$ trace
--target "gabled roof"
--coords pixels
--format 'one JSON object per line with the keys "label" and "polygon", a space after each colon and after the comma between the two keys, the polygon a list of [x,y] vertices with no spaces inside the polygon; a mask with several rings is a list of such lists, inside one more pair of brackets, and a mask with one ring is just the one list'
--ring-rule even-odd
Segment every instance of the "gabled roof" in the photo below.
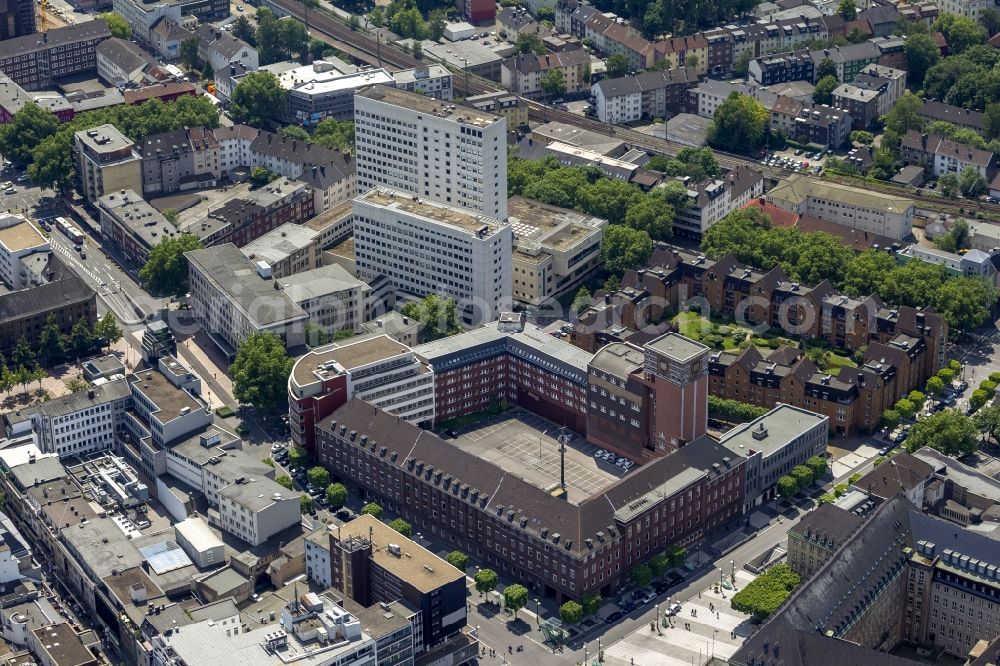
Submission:
{"label": "gabled roof", "polygon": [[916,487],[930,477],[933,473],[933,467],[927,463],[905,452],[900,452],[884,462],[853,484],[864,491],[882,498],[890,498],[900,493],[909,491]]}

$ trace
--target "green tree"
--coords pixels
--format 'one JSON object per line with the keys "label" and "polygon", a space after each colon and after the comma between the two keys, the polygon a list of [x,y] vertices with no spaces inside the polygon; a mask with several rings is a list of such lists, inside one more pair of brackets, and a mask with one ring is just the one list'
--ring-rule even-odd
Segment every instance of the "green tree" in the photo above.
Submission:
{"label": "green tree", "polygon": [[571,600],[564,603],[559,609],[560,619],[564,624],[571,625],[577,624],[583,619],[583,608],[581,604]]}
{"label": "green tree", "polygon": [[528,596],[528,592],[527,588],[519,584],[513,584],[506,587],[503,592],[504,604],[505,609],[512,612],[515,620],[517,619],[517,612],[527,604]]}
{"label": "green tree", "polygon": [[58,322],[54,314],[50,314],[47,319],[39,335],[38,342],[38,351],[42,361],[46,365],[53,365],[62,361],[64,357],[65,351],[63,344],[63,339]]}
{"label": "green tree", "polygon": [[566,90],[566,81],[562,69],[556,68],[551,68],[543,76],[540,83],[542,90],[550,96],[555,97],[563,95]]}
{"label": "green tree", "polygon": [[189,69],[197,69],[199,65],[198,46],[198,38],[192,37],[183,40],[180,45],[179,58],[182,64]]}
{"label": "green tree", "polygon": [[578,313],[585,309],[591,304],[592,296],[586,286],[581,286],[577,292],[571,305],[571,309],[573,312]]}
{"label": "green tree", "polygon": [[817,80],[820,80],[828,76],[832,76],[834,79],[839,81],[838,69],[836,64],[832,58],[827,57],[820,61],[817,67],[814,75]]}
{"label": "green tree", "polygon": [[944,281],[936,290],[933,296],[933,305],[940,315],[944,317],[952,328],[962,330],[973,330],[989,320],[991,308],[997,299],[997,290],[987,278],[979,277],[956,277]]}
{"label": "green tree", "polygon": [[288,356],[285,346],[280,338],[269,332],[260,332],[252,334],[239,343],[235,359],[229,369],[233,382],[233,394],[242,404],[251,404],[261,412],[267,414],[273,413],[277,408],[287,403],[287,382],[294,360]]}
{"label": "green tree", "polygon": [[950,456],[960,456],[975,452],[978,447],[978,428],[971,418],[956,411],[949,409],[934,413],[918,421],[912,428],[905,442],[906,448],[912,452],[928,446]]}
{"label": "green tree", "polygon": [[307,472],[307,479],[310,485],[317,488],[323,488],[330,484],[330,474],[326,469],[320,466],[311,467]]}
{"label": "green tree", "polygon": [[748,72],[749,64],[754,58],[753,49],[744,49],[741,53],[733,63],[733,72],[735,76],[744,77]]}
{"label": "green tree", "polygon": [[874,135],[868,131],[852,131],[850,135],[850,139],[852,143],[864,145],[872,145],[874,141]]}
{"label": "green tree", "polygon": [[907,399],[919,406],[923,404],[926,399],[926,395],[918,390],[913,390],[907,395]]}
{"label": "green tree", "polygon": [[484,568],[476,572],[473,578],[475,588],[481,595],[486,594],[495,590],[499,582],[499,578],[495,570]]}
{"label": "green tree", "polygon": [[389,523],[389,527],[408,538],[412,537],[412,527],[410,523],[400,518],[397,518]]}
{"label": "green tree", "polygon": [[148,260],[138,274],[144,288],[156,295],[170,294],[180,296],[188,292],[188,261],[184,253],[201,249],[201,241],[194,235],[185,233],[169,237],[165,237],[150,251]]}
{"label": "green tree", "polygon": [[652,573],[650,567],[644,564],[640,564],[632,568],[629,572],[629,580],[632,585],[640,588],[649,585],[652,579]]}
{"label": "green tree", "polygon": [[987,7],[980,9],[979,22],[986,32],[986,37],[991,37],[1000,31],[1000,12],[993,8]]}
{"label": "green tree", "polygon": [[455,550],[447,554],[444,559],[450,564],[460,571],[464,573],[467,571],[469,564],[469,559],[467,555],[461,551]]}
{"label": "green tree", "polygon": [[16,112],[9,125],[0,125],[0,154],[15,164],[22,164],[29,163],[32,158],[31,154],[33,150],[49,137],[55,135],[59,127],[59,122],[55,115],[32,102],[28,102],[20,110]]}
{"label": "green tree", "polygon": [[390,20],[390,25],[393,31],[405,38],[410,38],[418,41],[425,39],[429,36],[429,30],[418,8],[413,8],[396,12]]}
{"label": "green tree", "polygon": [[985,406],[978,410],[972,417],[974,423],[978,431],[987,435],[995,440],[1000,432],[1000,404],[992,404],[994,405]]}
{"label": "green tree", "polygon": [[849,477],[848,482],[848,483],[853,485],[863,477],[860,473],[854,473]]}
{"label": "green tree", "polygon": [[289,464],[297,468],[302,468],[308,463],[308,452],[303,447],[292,447],[289,451]]}
{"label": "green tree", "polygon": [[982,389],[978,389],[973,391],[969,399],[969,405],[973,411],[978,410],[986,405],[986,404],[990,398],[990,394]]}
{"label": "green tree", "polygon": [[783,498],[788,499],[792,498],[799,490],[798,480],[790,475],[786,475],[779,478],[776,485],[778,494]]}
{"label": "green tree", "polygon": [[327,485],[325,493],[327,501],[331,509],[338,509],[344,506],[348,499],[348,489],[342,483],[332,483]]}
{"label": "green tree", "polygon": [[414,41],[412,45],[412,54],[414,58],[418,59],[422,59],[423,54],[422,51],[422,43],[418,41]]}
{"label": "green tree", "polygon": [[904,418],[912,418],[916,413],[918,406],[908,399],[904,398],[896,402],[894,409]]}
{"label": "green tree", "polygon": [[804,463],[812,472],[814,482],[821,479],[826,475],[828,468],[825,458],[818,456],[813,456]]}
{"label": "green tree", "polygon": [[674,216],[674,211],[666,200],[655,194],[650,194],[638,200],[634,205],[629,207],[624,217],[624,225],[632,229],[645,232],[654,240],[666,240],[672,236]]}
{"label": "green tree", "polygon": [[443,38],[447,22],[447,11],[439,8],[431,11],[429,15],[428,26],[429,24],[429,35],[431,40],[439,41]]}
{"label": "green tree", "polygon": [[909,77],[917,84],[923,81],[926,74],[940,59],[940,51],[933,38],[926,34],[912,34],[905,39],[904,49]]}
{"label": "green tree", "polygon": [[271,182],[280,176],[270,171],[264,166],[259,165],[252,168],[249,179],[252,185],[259,188]]}
{"label": "green tree", "polygon": [[968,198],[976,198],[985,193],[987,189],[987,181],[975,167],[967,166],[960,171],[959,180],[959,187],[963,195]]}
{"label": "green tree", "polygon": [[300,510],[303,515],[307,514],[311,514],[314,510],[313,502],[311,497],[307,495],[302,495],[300,498]]}
{"label": "green tree", "polygon": [[808,467],[804,465],[797,465],[791,471],[790,476],[795,479],[799,489],[804,489],[813,483],[814,479],[812,470]]}
{"label": "green tree", "polygon": [[719,105],[707,131],[709,144],[714,148],[739,153],[748,153],[758,149],[763,145],[765,138],[765,130],[771,116],[766,108],[754,98],[734,91],[727,99]]}
{"label": "green tree", "polygon": [[298,125],[289,125],[279,129],[278,133],[282,136],[311,143],[312,139],[309,133],[302,127]]}
{"label": "green tree", "polygon": [[584,616],[588,617],[596,615],[598,613],[603,600],[599,594],[595,593],[588,593],[582,596],[581,602]]}
{"label": "green tree", "polygon": [[292,479],[287,475],[282,475],[276,477],[275,482],[289,490],[293,489],[294,484]]}
{"label": "green tree", "polygon": [[983,115],[983,132],[984,138],[988,141],[992,141],[1000,138],[1000,103],[986,104]]}
{"label": "green tree", "polygon": [[332,118],[326,118],[315,126],[312,141],[324,147],[345,151],[354,151],[354,124],[350,121],[338,121]]}
{"label": "green tree", "polygon": [[944,391],[945,387],[944,383],[938,376],[933,376],[928,379],[925,388],[928,393],[935,396],[939,395]]}
{"label": "green tree", "polygon": [[94,336],[93,332],[85,319],[79,319],[73,326],[69,336],[68,347],[68,351],[78,359],[89,355],[94,350]]}
{"label": "green tree", "polygon": [[606,74],[607,78],[618,78],[626,75],[632,67],[627,57],[621,54],[615,54],[606,59]]}
{"label": "green tree", "polygon": [[843,280],[843,291],[852,296],[866,296],[873,293],[881,293],[881,288],[884,277],[896,269],[897,263],[894,257],[886,252],[875,250],[866,250],[849,262]]}
{"label": "green tree", "polygon": [[922,130],[924,122],[920,114],[923,104],[920,98],[907,91],[903,96],[899,98],[885,118],[885,127],[900,137],[904,136],[908,130]]}
{"label": "green tree", "polygon": [[673,545],[668,547],[666,552],[670,561],[671,566],[675,567],[679,567],[684,565],[687,559],[687,549],[678,545]]}
{"label": "green tree", "polygon": [[94,332],[97,338],[101,340],[105,345],[109,347],[119,341],[123,336],[123,332],[113,314],[109,311],[97,321]]}
{"label": "green tree", "polygon": [[838,14],[842,17],[845,22],[851,22],[857,19],[858,13],[856,4],[854,0],[841,0],[838,9]]}
{"label": "green tree", "polygon": [[953,199],[956,198],[961,189],[961,183],[958,176],[952,173],[946,173],[938,178],[938,185],[943,196]]}
{"label": "green tree", "polygon": [[261,129],[269,118],[281,116],[286,104],[287,94],[274,74],[269,71],[263,70],[249,73],[241,79],[233,91],[231,99],[231,111],[234,122],[244,123]]}
{"label": "green tree", "polygon": [[732,596],[731,605],[733,609],[743,613],[751,614],[757,622],[763,621],[782,604],[801,581],[800,576],[786,564],[782,563],[774,566]]}
{"label": "green tree", "polygon": [[666,572],[670,565],[670,559],[666,553],[659,553],[652,556],[647,563],[654,579],[660,579]]}
{"label": "green tree", "polygon": [[968,17],[952,14],[943,14],[934,22],[933,29],[942,33],[948,44],[951,53],[960,54],[970,47],[985,42],[987,37],[986,32],[983,28]]}
{"label": "green tree", "polygon": [[619,273],[628,268],[634,268],[644,265],[651,255],[653,247],[652,240],[646,231],[632,229],[622,225],[611,225],[605,229],[602,252],[607,269],[613,273]]}
{"label": "green tree", "polygon": [[401,312],[404,316],[411,317],[420,323],[420,336],[426,340],[434,340],[454,334],[461,330],[457,309],[457,305],[454,299],[440,296],[436,294],[429,294],[419,301],[411,301],[403,305]]}
{"label": "green tree", "polygon": [[107,24],[112,36],[120,39],[129,40],[133,34],[130,26],[126,20],[119,14],[111,12],[101,13],[96,15],[96,19],[104,20]]}
{"label": "green tree", "polygon": [[374,502],[367,503],[362,509],[361,513],[365,515],[371,515],[376,518],[380,519],[383,513],[382,507],[378,504]]}
{"label": "green tree", "polygon": [[818,80],[816,84],[812,95],[814,103],[819,104],[824,104],[828,105],[832,103],[832,93],[839,85],[838,79],[832,76],[827,76]]}
{"label": "green tree", "polygon": [[902,416],[899,411],[893,409],[884,410],[880,420],[882,426],[889,430],[895,429],[899,424],[901,422]]}
{"label": "green tree", "polygon": [[236,20],[231,31],[233,36],[246,42],[252,46],[256,45],[256,35],[252,25],[246,16],[241,15]]}

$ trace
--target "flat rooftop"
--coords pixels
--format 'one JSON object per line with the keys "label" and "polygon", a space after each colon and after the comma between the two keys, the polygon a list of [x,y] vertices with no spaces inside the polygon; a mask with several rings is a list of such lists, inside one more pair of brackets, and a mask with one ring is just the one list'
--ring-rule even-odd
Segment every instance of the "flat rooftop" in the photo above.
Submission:
{"label": "flat rooftop", "polygon": [[487,127],[499,122],[505,122],[504,118],[494,114],[463,106],[447,101],[439,100],[420,94],[380,85],[358,91],[357,96],[366,98],[409,109],[417,113],[424,113],[455,122],[478,127]]}
{"label": "flat rooftop", "polygon": [[146,201],[137,193],[130,189],[110,193],[105,195],[98,200],[98,206],[119,223],[126,227],[129,231],[147,247],[151,248],[160,242],[163,238],[177,235],[181,232],[163,216],[161,212]]}
{"label": "flat rooftop", "polygon": [[[0,230],[0,243],[11,252],[17,252],[45,245],[48,241],[35,227],[31,222],[21,217],[21,221]],[[8,220],[0,218],[0,225]]]}
{"label": "flat rooftop", "polygon": [[114,126],[110,124],[104,124],[92,129],[77,131],[76,136],[85,146],[98,153],[113,152],[134,146],[133,142],[125,136]]}
{"label": "flat rooftop", "polygon": [[259,477],[240,483],[234,483],[220,490],[219,494],[253,511],[258,511],[278,501],[285,499],[298,499],[303,493],[287,489],[267,477]]}
{"label": "flat rooftop", "polygon": [[329,376],[340,374],[336,369],[322,371],[319,366],[335,363],[341,368],[340,372],[346,371],[409,352],[410,348],[385,335],[381,335],[357,341],[347,341],[333,344],[313,350],[298,359],[293,367],[292,376],[295,383],[301,386],[321,380],[318,373],[327,372]]}
{"label": "flat rooftop", "polygon": [[288,223],[276,228],[245,245],[241,249],[246,256],[254,261],[263,260],[273,265],[300,251],[306,249],[316,241],[319,232],[303,225]]}
{"label": "flat rooftop", "polygon": [[97,659],[82,643],[79,637],[70,625],[64,621],[60,623],[31,631],[37,643],[48,656],[52,664],[59,666],[76,666],[81,664],[96,663]]}
{"label": "flat rooftop", "polygon": [[589,237],[608,223],[601,218],[585,215],[578,212],[515,195],[508,202],[508,215],[516,241],[534,242],[560,250],[564,250]]}
{"label": "flat rooftop", "polygon": [[318,61],[308,65],[289,69],[277,76],[284,89],[307,95],[319,95],[337,93],[375,84],[392,84],[395,80],[385,69],[371,69],[345,73],[322,61]]}
{"label": "flat rooftop", "polygon": [[724,434],[720,439],[720,443],[730,450],[743,456],[748,456],[750,451],[760,451],[764,457],[779,450],[804,433],[828,421],[828,417],[790,405],[782,404],[755,420],[744,424]]}
{"label": "flat rooftop", "polygon": [[503,224],[498,220],[491,217],[477,215],[460,208],[429,201],[412,195],[400,193],[385,189],[372,189],[354,200],[367,202],[393,210],[397,210],[435,222],[448,225],[467,232],[476,232],[486,226],[490,235]]}
{"label": "flat rooftop", "polygon": [[[421,546],[400,534],[384,523],[370,515],[362,515],[332,531],[336,540],[345,541],[351,538],[368,539],[370,535],[374,543],[372,558],[379,566],[411,584],[422,592],[430,592],[446,584],[465,578],[465,574]],[[388,552],[389,543],[399,544],[401,552],[400,557]]]}
{"label": "flat rooftop", "polygon": [[163,374],[154,370],[147,370],[131,375],[130,381],[160,409],[155,416],[163,422],[168,422],[181,415],[201,409],[206,406],[185,390],[170,383]]}
{"label": "flat rooftop", "polygon": [[[336,264],[332,264],[275,279],[280,284],[282,289],[294,302],[298,303],[323,297],[332,298],[334,295],[363,287],[364,282],[353,276],[341,266]],[[327,305],[335,305],[331,301]]]}
{"label": "flat rooftop", "polygon": [[707,351],[709,347],[676,333],[668,333],[646,344],[646,346],[676,362],[686,362]]}
{"label": "flat rooftop", "polygon": [[560,458],[558,438],[561,434],[572,435],[572,440],[567,444],[566,462],[567,499],[572,504],[579,504],[605,490],[623,476],[622,470],[611,463],[592,457],[599,448],[552,422],[523,410],[516,409],[479,423],[449,442],[477,457],[494,465],[536,487],[546,491],[552,490],[560,484]]}

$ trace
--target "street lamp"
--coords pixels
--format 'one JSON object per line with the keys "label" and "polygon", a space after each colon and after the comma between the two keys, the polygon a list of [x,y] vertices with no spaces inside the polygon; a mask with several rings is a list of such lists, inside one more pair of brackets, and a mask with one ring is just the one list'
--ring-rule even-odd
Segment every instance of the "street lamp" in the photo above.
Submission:
{"label": "street lamp", "polygon": [[536,626],[540,626],[540,609],[539,600],[536,596],[534,599],[536,613]]}
{"label": "street lamp", "polygon": [[735,590],[735,562],[734,560],[730,560],[731,568],[731,582],[733,586]]}

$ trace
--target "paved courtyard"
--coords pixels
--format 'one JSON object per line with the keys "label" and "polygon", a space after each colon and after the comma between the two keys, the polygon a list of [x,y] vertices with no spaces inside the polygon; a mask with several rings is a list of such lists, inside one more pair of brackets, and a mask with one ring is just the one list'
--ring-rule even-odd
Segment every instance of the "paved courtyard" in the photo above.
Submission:
{"label": "paved courtyard", "polygon": [[463,433],[454,440],[458,446],[515,474],[541,488],[552,488],[560,483],[560,458],[558,438],[563,432],[572,437],[566,447],[566,482],[570,501],[579,502],[599,492],[619,479],[623,472],[613,465],[592,456],[598,449],[574,433],[538,416],[522,410],[514,410],[484,422],[485,424]]}
{"label": "paved courtyard", "polygon": [[[709,589],[682,604],[681,614],[671,619],[672,626],[661,627],[659,632],[650,629],[649,624],[644,625],[618,642],[604,650],[603,666],[688,666],[705,664],[713,655],[724,660],[732,656],[751,632],[750,616],[734,611],[729,604],[733,591],[715,592]],[[754,575],[744,570],[736,570],[737,589],[741,589],[754,579]],[[591,654],[597,649],[594,644]]]}

